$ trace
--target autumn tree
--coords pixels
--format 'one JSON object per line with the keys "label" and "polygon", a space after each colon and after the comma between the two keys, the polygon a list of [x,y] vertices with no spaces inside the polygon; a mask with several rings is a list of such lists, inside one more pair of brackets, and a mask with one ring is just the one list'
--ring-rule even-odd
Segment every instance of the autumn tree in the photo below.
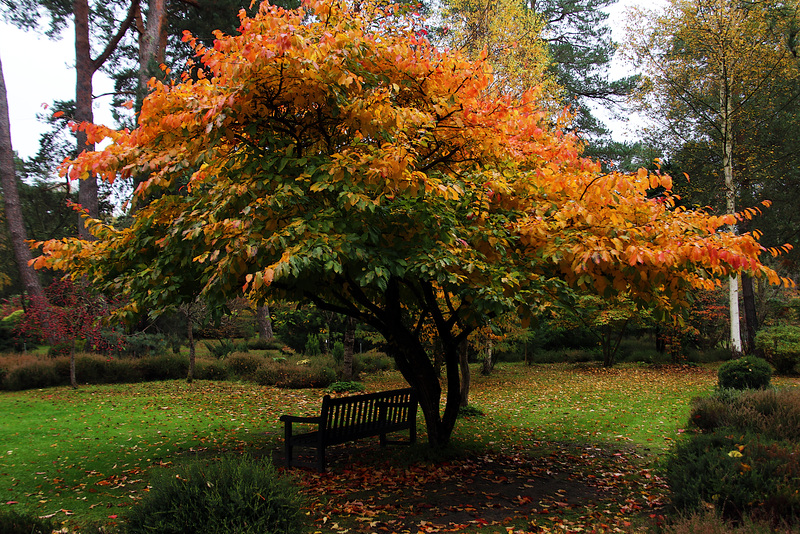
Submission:
{"label": "autumn tree", "polygon": [[[419,31],[419,19],[365,3],[354,11],[332,1],[310,0],[299,10],[286,10],[263,3],[254,18],[242,16],[240,36],[219,35],[213,48],[196,47],[208,77],[171,84],[154,82],[133,132],[86,125],[92,139],[109,138],[113,143],[100,152],[85,153],[62,169],[76,179],[95,173],[107,180],[147,175],[135,194],[152,196],[126,229],[87,220],[96,241],[67,239],[42,243],[37,265],[63,269],[129,301],[122,313],[155,312],[198,292],[213,310],[243,291],[255,304],[274,298],[312,301],[320,308],[353,317],[381,332],[402,375],[417,392],[431,445],[441,446],[450,440],[460,403],[459,348],[472,331],[505,312],[532,315],[545,301],[573,291],[628,295],[632,302],[665,308],[684,306],[691,288],[713,286],[716,279],[743,270],[780,284],[777,274],[758,262],[763,249],[753,236],[717,232],[736,218],[675,209],[669,194],[651,200],[645,193],[655,186],[670,190],[670,178],[656,174],[600,174],[598,165],[580,157],[576,137],[554,129],[535,89],[516,97],[493,94],[487,64],[434,48]],[[442,384],[420,338],[420,327],[431,321],[443,352],[446,404],[441,412]]]}
{"label": "autumn tree", "polygon": [[[800,74],[790,48],[786,46],[785,35],[772,17],[769,3],[754,3],[735,0],[704,0],[698,1],[672,0],[663,12],[638,11],[630,25],[628,48],[630,55],[647,74],[650,90],[643,101],[643,108],[663,126],[657,135],[662,139],[684,142],[707,141],[715,147],[725,197],[725,213],[736,213],[743,177],[735,177],[734,140],[763,118],[764,108],[754,104],[765,99],[776,99],[776,110],[800,97]],[[731,347],[733,354],[741,354],[743,349],[740,332],[738,279],[734,276],[729,279],[730,303]],[[727,230],[737,232],[737,225],[732,223]],[[793,80],[787,93],[785,80]]]}

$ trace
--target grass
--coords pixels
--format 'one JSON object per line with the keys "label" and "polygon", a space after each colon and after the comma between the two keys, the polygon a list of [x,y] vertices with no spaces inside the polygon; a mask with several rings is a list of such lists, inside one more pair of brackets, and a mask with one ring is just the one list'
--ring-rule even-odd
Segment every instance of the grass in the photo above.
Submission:
{"label": "grass", "polygon": [[[99,524],[113,525],[141,495],[154,468],[178,464],[200,455],[222,455],[231,451],[281,456],[282,427],[277,419],[283,414],[317,414],[323,390],[283,390],[246,383],[198,381],[188,386],[183,380],[141,384],[90,386],[0,393],[0,412],[3,416],[0,458],[0,506],[12,506],[74,525]],[[471,402],[486,415],[460,418],[454,436],[457,451],[531,448],[546,442],[551,451],[565,443],[627,446],[644,456],[661,454],[680,434],[693,397],[711,392],[716,380],[715,370],[702,368],[656,369],[632,366],[607,370],[589,366],[500,364],[492,376],[482,377],[474,370]],[[396,371],[368,376],[364,384],[370,392],[404,386],[404,382]],[[391,448],[391,461],[412,462],[428,452],[421,445],[409,449]],[[362,454],[386,457],[373,443]],[[800,385],[797,379],[778,379],[777,385]],[[313,475],[302,471],[297,475],[313,481]]]}

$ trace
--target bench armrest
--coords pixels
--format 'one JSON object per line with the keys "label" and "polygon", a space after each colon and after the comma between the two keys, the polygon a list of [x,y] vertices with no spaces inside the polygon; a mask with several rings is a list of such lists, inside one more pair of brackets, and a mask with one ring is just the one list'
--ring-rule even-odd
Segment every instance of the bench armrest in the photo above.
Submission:
{"label": "bench armrest", "polygon": [[323,420],[321,416],[306,417],[298,416],[286,415],[282,415],[279,420],[288,423],[297,423],[316,424],[320,424]]}

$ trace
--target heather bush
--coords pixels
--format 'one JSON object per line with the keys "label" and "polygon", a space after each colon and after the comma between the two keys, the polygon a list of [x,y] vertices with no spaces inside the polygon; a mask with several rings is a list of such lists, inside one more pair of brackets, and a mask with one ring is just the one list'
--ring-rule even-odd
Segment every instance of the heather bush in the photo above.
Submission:
{"label": "heather bush", "polygon": [[226,380],[230,375],[229,368],[225,363],[217,360],[197,360],[195,366],[195,378],[199,380]]}
{"label": "heather bush", "polygon": [[283,348],[285,344],[281,341],[277,339],[265,340],[261,338],[257,338],[257,339],[247,342],[248,346],[251,350],[272,350],[279,351]]}
{"label": "heather bush", "polygon": [[390,370],[394,369],[394,360],[384,353],[371,351],[366,353],[355,354],[353,363],[354,371],[356,375],[363,373],[371,373]]}
{"label": "heather bush", "polygon": [[265,358],[256,354],[246,353],[232,353],[226,360],[227,366],[230,372],[239,377],[249,379],[254,377],[259,367],[265,362]]}
{"label": "heather bush", "polygon": [[331,384],[326,390],[326,392],[331,393],[361,392],[365,390],[365,387],[363,383],[352,381],[339,381]]}
{"label": "heather bush", "polygon": [[762,389],[768,387],[771,379],[772,369],[768,362],[760,358],[749,356],[729,361],[723,364],[718,371],[719,388],[746,389]]}
{"label": "heather bush", "polygon": [[127,517],[126,531],[130,534],[158,533],[164,534],[289,534],[306,532],[306,519],[299,493],[294,485],[278,473],[269,461],[244,458],[227,457],[208,461],[197,460],[181,468],[166,471],[151,483],[151,488],[138,505],[131,509]]}
{"label": "heather bush", "polygon": [[744,517],[742,521],[733,522],[722,519],[712,510],[706,510],[702,512],[697,512],[679,517],[662,529],[662,534],[800,534],[800,527],[793,527],[784,523],[776,524],[771,521],[756,521]]}
{"label": "heather bush", "polygon": [[791,522],[800,516],[800,496],[797,492],[797,481],[800,476],[800,445],[790,442],[763,443],[758,435],[750,434],[728,435],[720,433],[700,434],[678,444],[673,454],[666,463],[665,473],[672,492],[672,502],[679,510],[692,511],[700,509],[704,506],[712,506],[720,512],[724,518],[736,520],[746,517],[783,520]]}
{"label": "heather bush", "polygon": [[331,358],[319,357],[310,359],[300,360],[292,358],[281,361],[266,359],[262,365],[255,373],[255,381],[261,385],[272,385],[277,387],[294,389],[305,388],[324,388],[336,381],[335,363]]}
{"label": "heather bush", "polygon": [[736,391],[724,390],[706,398],[694,399],[690,419],[690,423],[701,430],[707,432],[730,427],[741,432],[750,432],[759,434],[762,438],[775,440],[788,439],[800,441],[800,389],[781,389],[779,390],[757,390],[736,392]]}

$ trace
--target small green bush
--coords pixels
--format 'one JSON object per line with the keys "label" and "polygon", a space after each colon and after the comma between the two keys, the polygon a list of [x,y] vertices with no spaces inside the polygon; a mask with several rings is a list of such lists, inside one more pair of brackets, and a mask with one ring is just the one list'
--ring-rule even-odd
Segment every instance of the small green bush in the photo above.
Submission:
{"label": "small green bush", "polygon": [[160,356],[167,354],[169,347],[169,342],[163,334],[153,334],[141,332],[136,333],[126,336],[124,342],[124,348],[121,353],[126,356],[137,357]]}
{"label": "small green bush", "polygon": [[257,370],[265,361],[265,359],[259,355],[247,353],[232,353],[226,360],[228,368],[233,374],[243,378],[251,378],[255,376]]}
{"label": "small green bush", "polygon": [[306,520],[298,490],[286,479],[280,476],[269,461],[227,457],[213,462],[195,461],[176,471],[170,470],[165,472],[151,484],[151,489],[138,505],[131,509],[127,517],[126,531],[130,534],[149,534],[155,532],[162,534],[292,534],[306,532]]}
{"label": "small green bush", "polygon": [[358,392],[364,391],[365,387],[363,383],[351,381],[340,381],[332,383],[326,390],[326,392],[331,393]]}
{"label": "small green bush", "polygon": [[336,341],[333,346],[332,351],[332,356],[337,365],[341,365],[343,361],[345,349],[344,344],[340,341]]}
{"label": "small green bush", "polygon": [[4,534],[50,534],[58,527],[51,520],[40,518],[33,514],[16,510],[0,509],[0,532]]}
{"label": "small green bush", "polygon": [[467,406],[460,406],[459,408],[458,417],[461,418],[480,417],[485,415],[483,411],[473,405],[469,405]]}
{"label": "small green bush", "polygon": [[219,359],[223,359],[237,350],[237,343],[230,339],[220,339],[218,344],[209,341],[204,343],[204,344],[211,355]]}
{"label": "small green bush", "polygon": [[321,354],[321,342],[318,335],[314,334],[309,334],[307,337],[304,350],[304,354],[307,356],[316,356]]}
{"label": "small green bush", "polygon": [[706,510],[702,512],[697,512],[679,517],[673,520],[662,529],[663,534],[773,534],[777,533],[786,534],[800,534],[800,526],[792,527],[787,524],[774,525],[772,521],[755,521],[749,518],[745,518],[738,522],[727,521],[721,518],[712,510]]}
{"label": "small green bush", "polygon": [[775,368],[777,373],[782,375],[794,373],[800,360],[800,326],[790,325],[780,325],[762,329],[757,334],[755,340],[756,348],[762,351]]}
{"label": "small green bush", "polygon": [[743,389],[763,389],[770,385],[772,370],[768,362],[760,358],[749,356],[729,361],[723,364],[718,371],[718,382],[720,388]]}

